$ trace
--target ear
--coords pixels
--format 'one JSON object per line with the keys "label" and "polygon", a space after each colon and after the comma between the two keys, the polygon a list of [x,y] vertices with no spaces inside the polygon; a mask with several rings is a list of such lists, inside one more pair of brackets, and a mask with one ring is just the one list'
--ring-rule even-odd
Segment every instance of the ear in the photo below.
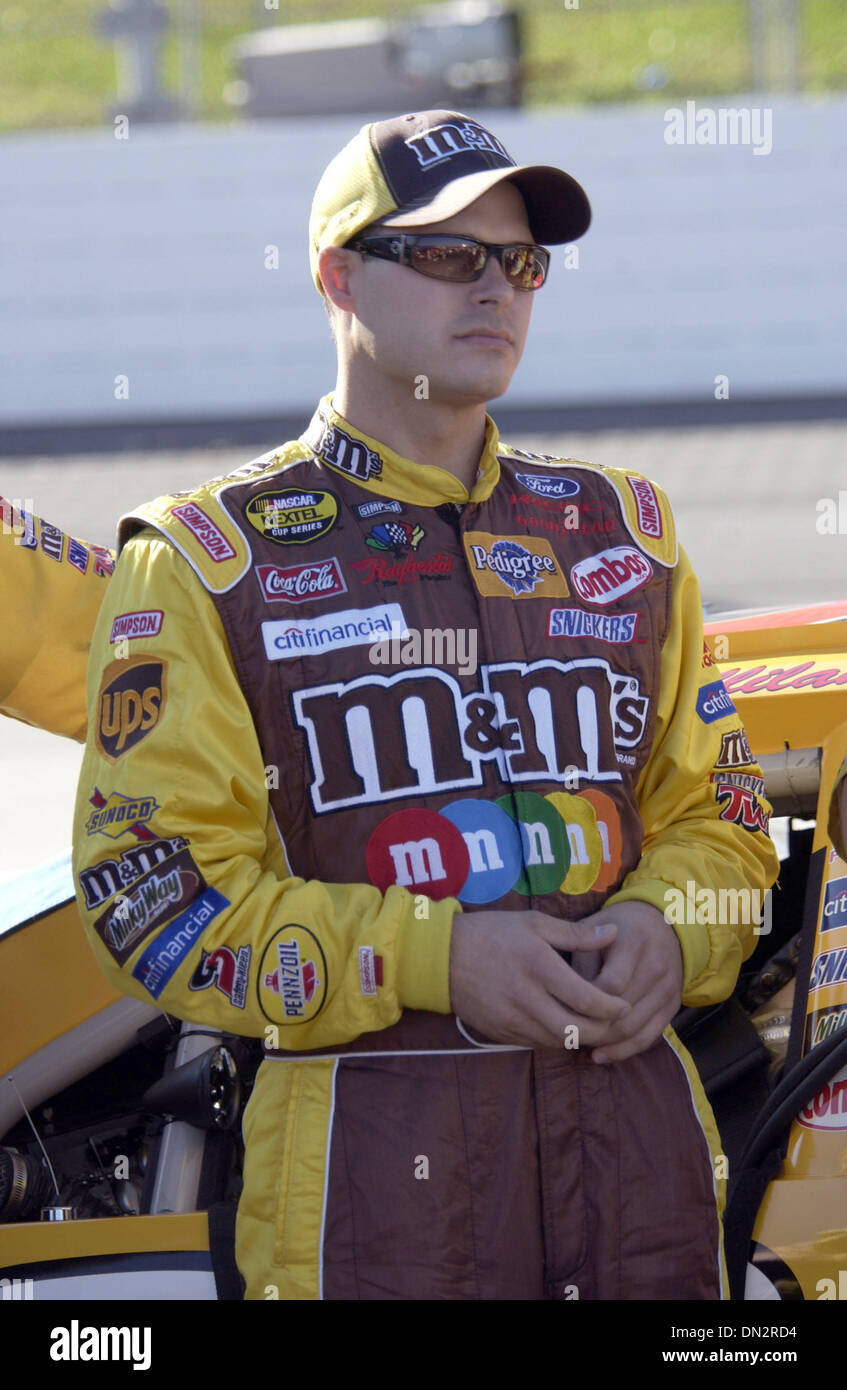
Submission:
{"label": "ear", "polygon": [[346,312],[352,312],[354,308],[354,298],[352,282],[360,260],[359,253],[345,248],[329,247],[324,249],[319,253],[318,268],[327,298],[338,308]]}

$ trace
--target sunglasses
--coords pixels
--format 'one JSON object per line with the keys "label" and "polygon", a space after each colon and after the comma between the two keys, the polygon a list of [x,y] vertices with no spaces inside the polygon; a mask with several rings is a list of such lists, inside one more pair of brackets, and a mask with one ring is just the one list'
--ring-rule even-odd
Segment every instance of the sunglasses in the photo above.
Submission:
{"label": "sunglasses", "polygon": [[349,248],[377,258],[397,262],[432,278],[461,283],[476,281],[482,276],[490,256],[496,257],[508,283],[514,288],[529,291],[537,290],[544,284],[549,269],[550,253],[543,247],[532,244],[489,244],[466,237],[442,234],[368,236],[349,242]]}

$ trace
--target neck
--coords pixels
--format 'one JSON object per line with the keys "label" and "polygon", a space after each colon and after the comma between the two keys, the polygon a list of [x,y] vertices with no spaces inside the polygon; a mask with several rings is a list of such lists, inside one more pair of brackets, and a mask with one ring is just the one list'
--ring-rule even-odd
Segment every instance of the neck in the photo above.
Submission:
{"label": "neck", "polygon": [[470,493],[474,484],[485,439],[485,404],[460,405],[429,399],[422,394],[426,387],[425,380],[400,384],[390,380],[380,383],[375,390],[372,381],[367,390],[357,389],[355,383],[341,371],[332,398],[334,409],[355,428],[386,445],[396,453],[417,463],[440,467],[455,476]]}

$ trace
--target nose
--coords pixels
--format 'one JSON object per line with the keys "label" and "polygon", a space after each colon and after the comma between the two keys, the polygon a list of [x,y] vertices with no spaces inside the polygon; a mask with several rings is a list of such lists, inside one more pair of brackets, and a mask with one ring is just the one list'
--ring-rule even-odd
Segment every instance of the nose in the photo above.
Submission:
{"label": "nose", "polygon": [[495,255],[489,254],[483,273],[477,281],[471,282],[469,287],[476,302],[506,302],[513,298],[516,292],[507,280],[500,264]]}

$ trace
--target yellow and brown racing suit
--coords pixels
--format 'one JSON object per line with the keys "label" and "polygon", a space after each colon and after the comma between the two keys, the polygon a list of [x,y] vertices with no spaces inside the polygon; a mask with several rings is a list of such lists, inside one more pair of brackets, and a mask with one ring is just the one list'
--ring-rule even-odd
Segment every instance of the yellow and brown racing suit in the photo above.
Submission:
{"label": "yellow and brown racing suit", "polygon": [[0,713],[54,733],[82,741],[86,732],[85,683],[89,649],[95,622],[106,587],[104,582],[115,568],[113,552],[75,539],[28,511],[0,497],[0,586],[4,595],[2,653],[0,657]]}
{"label": "yellow and brown racing suit", "polygon": [[77,799],[74,856],[79,905],[96,955],[114,985],[181,1018],[264,1040],[265,1054],[244,1118],[245,1164],[236,1249],[249,1298],[717,1298],[725,1295],[720,1223],[724,1181],[714,1175],[719,1139],[696,1071],[670,1028],[637,1058],[600,1068],[579,1049],[533,1050],[482,1039],[451,1013],[448,974],[452,918],[457,911],[533,908],[572,920],[619,901],[641,899],[670,914],[682,950],[685,1004],[725,999],[754,943],[753,923],[731,926],[703,908],[702,892],[765,890],[777,872],[760,772],[703,638],[699,590],[662,490],[638,474],[506,448],[490,418],[471,494],[447,471],[406,460],[340,418],[325,397],[304,436],[193,492],[159,499],[120,523],[120,561],[97,623],[89,671],[89,735]]}

